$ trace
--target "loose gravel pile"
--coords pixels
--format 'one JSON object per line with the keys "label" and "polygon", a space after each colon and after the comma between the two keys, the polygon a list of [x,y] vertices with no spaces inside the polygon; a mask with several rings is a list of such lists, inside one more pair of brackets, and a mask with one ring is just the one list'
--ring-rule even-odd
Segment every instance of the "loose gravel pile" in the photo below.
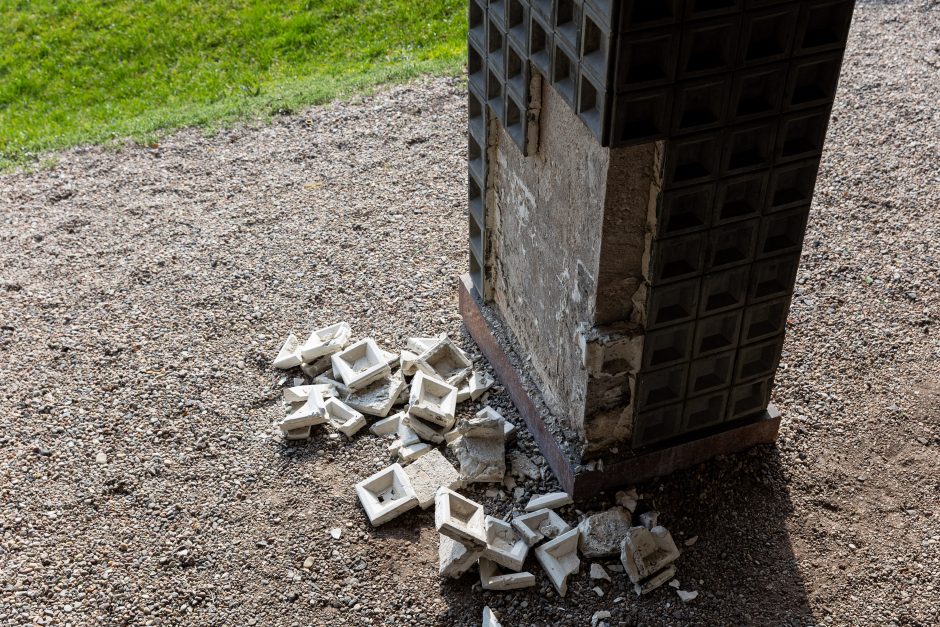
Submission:
{"label": "loose gravel pile", "polygon": [[[935,1],[859,2],[811,218],[775,396],[785,415],[779,444],[709,463],[639,487],[683,549],[681,585],[700,594],[684,604],[668,586],[638,600],[624,577],[600,582],[600,598],[584,566],[561,600],[539,570],[536,587],[512,593],[482,591],[472,578],[443,582],[438,576],[433,511],[412,511],[374,531],[355,500],[352,485],[389,462],[380,439],[315,439],[290,446],[270,431],[281,412],[281,389],[269,363],[288,329],[298,334],[341,318],[384,345],[402,345],[405,338],[446,332],[486,368],[458,320],[455,277],[466,268],[464,88],[460,80],[424,80],[355,102],[319,108],[257,128],[243,126],[208,138],[188,130],[154,147],[69,150],[48,170],[0,176],[0,624],[98,624],[477,625],[487,604],[505,625],[587,625],[595,612],[611,612],[610,624],[925,625],[940,624],[940,246],[940,5]],[[524,428],[516,445],[540,467],[538,479],[518,478],[522,498],[559,489]],[[465,492],[496,516],[510,512],[515,496],[483,487]],[[498,385],[486,401],[519,425],[521,420]],[[586,506],[596,511],[614,504],[611,494]]]}

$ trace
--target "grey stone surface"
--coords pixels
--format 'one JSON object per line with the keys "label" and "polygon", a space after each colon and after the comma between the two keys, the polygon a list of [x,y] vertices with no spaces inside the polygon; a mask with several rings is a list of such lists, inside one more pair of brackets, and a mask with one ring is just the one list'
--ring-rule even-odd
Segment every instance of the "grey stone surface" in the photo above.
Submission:
{"label": "grey stone surface", "polygon": [[587,558],[596,558],[619,554],[621,547],[621,543],[631,528],[631,517],[629,512],[621,507],[615,507],[606,511],[591,515],[579,523],[580,537],[579,544],[582,554]]}

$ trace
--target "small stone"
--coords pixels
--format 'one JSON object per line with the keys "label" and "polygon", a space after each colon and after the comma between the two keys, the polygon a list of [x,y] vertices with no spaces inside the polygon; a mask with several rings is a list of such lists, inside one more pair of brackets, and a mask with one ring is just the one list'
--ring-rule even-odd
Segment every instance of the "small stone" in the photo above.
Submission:
{"label": "small stone", "polygon": [[604,591],[598,586],[596,586],[592,588],[592,589],[598,597],[603,597],[604,595]]}
{"label": "small stone", "polygon": [[690,547],[694,545],[698,540],[698,536],[697,535],[689,538],[684,541],[684,545],[688,547]]}
{"label": "small stone", "polygon": [[108,460],[106,453],[102,452],[97,453],[97,454],[95,459],[96,463],[100,465],[107,464]]}
{"label": "small stone", "polygon": [[680,598],[683,602],[688,602],[694,599],[698,596],[698,591],[685,591],[677,589],[677,593]]}
{"label": "small stone", "polygon": [[592,615],[591,620],[591,627],[598,627],[600,622],[607,619],[611,617],[611,612],[607,611],[597,611]]}
{"label": "small stone", "polygon": [[592,563],[590,567],[590,577],[593,579],[602,579],[610,581],[610,577],[602,565],[596,563]]}
{"label": "small stone", "polygon": [[680,582],[676,579],[672,579],[668,584],[669,586],[677,589],[681,586]]}
{"label": "small stone", "polygon": [[312,569],[315,563],[315,559],[311,556],[306,558],[303,564],[303,569],[308,570]]}

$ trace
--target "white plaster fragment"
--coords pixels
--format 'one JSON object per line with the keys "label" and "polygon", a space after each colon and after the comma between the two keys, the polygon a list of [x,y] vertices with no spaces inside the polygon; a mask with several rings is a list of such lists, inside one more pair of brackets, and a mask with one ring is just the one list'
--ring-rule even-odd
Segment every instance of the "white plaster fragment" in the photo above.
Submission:
{"label": "white plaster fragment", "polygon": [[535,554],[559,595],[564,597],[567,591],[567,580],[568,576],[579,571],[580,562],[577,553],[579,531],[575,528],[536,548]]}
{"label": "white plaster fragment", "polygon": [[483,610],[483,616],[482,620],[481,627],[502,627],[495,615],[489,607],[485,606]]}
{"label": "white plaster fragment", "polygon": [[621,561],[631,581],[636,584],[655,575],[677,559],[679,555],[679,551],[668,531],[664,527],[658,526],[651,529],[639,526],[630,529],[622,542],[621,549]]}
{"label": "white plaster fragment", "polygon": [[525,541],[514,529],[511,524],[491,516],[486,516],[484,523],[487,544],[483,556],[505,568],[515,571],[520,571],[528,553],[529,546]]}
{"label": "white plaster fragment", "polygon": [[314,379],[314,383],[333,386],[334,392],[334,396],[337,398],[344,398],[350,394],[352,390],[343,383],[337,380],[332,368],[318,375]]}
{"label": "white plaster fragment", "polygon": [[289,403],[305,403],[312,389],[320,393],[322,398],[335,397],[335,391],[332,385],[326,384],[316,384],[312,385],[300,385],[283,389],[283,400]]}
{"label": "white plaster fragment", "polygon": [[554,509],[568,505],[573,502],[570,496],[564,492],[555,492],[542,495],[533,496],[525,507],[525,512],[532,512],[543,508]]}
{"label": "white plaster fragment", "polygon": [[447,431],[447,427],[436,424],[430,421],[425,420],[417,416],[413,415],[409,411],[402,420],[403,424],[411,428],[422,440],[435,444],[439,444],[445,441],[444,437]]}
{"label": "white plaster fragment", "polygon": [[635,487],[625,491],[618,491],[615,496],[617,503],[631,512],[634,512],[639,498]]}
{"label": "white plaster fragment", "polygon": [[628,534],[631,527],[631,517],[629,512],[621,507],[617,506],[605,511],[590,515],[580,522],[578,526],[580,533],[580,548],[583,555],[587,558],[598,558],[619,554],[623,538]]}
{"label": "white plaster fragment", "polygon": [[301,369],[306,376],[313,378],[331,369],[332,367],[330,356],[325,356],[310,362],[301,363]]}
{"label": "white plaster fragment", "polygon": [[394,464],[357,483],[355,489],[360,500],[372,525],[378,526],[418,505],[418,501],[402,468],[399,464]]}
{"label": "white plaster fragment", "polygon": [[484,526],[484,511],[482,506],[445,487],[440,487],[436,495],[435,504],[435,526],[438,532],[448,536],[468,547],[475,547],[484,548],[486,544],[486,538]]}
{"label": "white plaster fragment", "polygon": [[433,448],[405,468],[405,472],[418,499],[420,508],[426,509],[434,505],[437,491],[441,486],[453,490],[459,489],[462,485],[458,472],[439,450]]}
{"label": "white plaster fragment", "polygon": [[529,546],[533,546],[545,538],[551,539],[569,531],[571,527],[554,511],[547,509],[543,509],[517,516],[512,521],[513,527],[517,530]]}
{"label": "white plaster fragment", "polygon": [[698,595],[698,591],[687,591],[676,589],[677,594],[682,601],[686,603],[690,601],[695,599]]}
{"label": "white plaster fragment", "polygon": [[459,542],[443,534],[439,534],[439,575],[445,577],[458,578],[470,569],[478,560],[482,553],[482,548],[473,548],[469,549]]}
{"label": "white plaster fragment", "polygon": [[311,390],[305,402],[297,409],[289,414],[279,422],[278,426],[283,433],[293,430],[324,423],[327,419],[326,406],[322,396],[317,390]]}
{"label": "white plaster fragment", "polygon": [[611,579],[609,575],[602,565],[597,563],[592,563],[590,567],[590,575],[591,579],[600,580],[605,580],[610,581]]}
{"label": "white plaster fragment", "polygon": [[278,353],[273,362],[273,367],[280,369],[289,369],[300,365],[302,361],[299,348],[299,341],[292,332],[287,338]]}
{"label": "white plaster fragment", "polygon": [[304,362],[311,362],[317,359],[334,354],[346,346],[351,336],[351,327],[345,322],[340,322],[314,331],[299,349]]}
{"label": "white plaster fragment", "polygon": [[405,376],[413,376],[417,371],[414,363],[418,356],[418,355],[411,351],[407,350],[403,350],[400,354],[399,360],[401,371]]}
{"label": "white plaster fragment", "polygon": [[435,377],[451,385],[455,386],[468,377],[471,373],[472,363],[452,342],[449,338],[445,336],[418,356],[414,361],[415,368],[426,375]]}
{"label": "white plaster fragment", "polygon": [[505,437],[504,420],[500,414],[490,408],[486,408],[476,414],[473,419],[459,421],[456,430],[461,435],[449,445],[453,450],[460,464],[461,477],[467,482],[502,482],[506,472],[505,459]]}
{"label": "white plaster fragment", "polygon": [[489,559],[481,558],[478,563],[480,573],[482,589],[491,590],[506,591],[530,587],[535,585],[535,576],[531,573],[527,572],[507,573],[501,573],[497,564]]}
{"label": "white plaster fragment", "polygon": [[307,426],[289,430],[284,434],[285,440],[304,440],[310,438],[312,430],[312,426]]}
{"label": "white plaster fragment", "polygon": [[362,414],[340,401],[334,398],[326,399],[325,405],[326,407],[326,420],[331,426],[345,435],[346,437],[351,438],[354,434],[367,425],[367,422]]}
{"label": "white plaster fragment", "polygon": [[365,338],[332,355],[331,360],[333,371],[339,375],[345,385],[352,390],[362,389],[378,379],[389,376],[391,372],[385,354],[371,338]]}
{"label": "white plaster fragment", "polygon": [[425,443],[415,443],[417,444],[401,445],[396,451],[402,464],[409,464],[419,459],[419,458],[433,450],[431,446]]}
{"label": "white plaster fragment", "polygon": [[373,423],[370,427],[370,432],[377,436],[395,435],[397,433],[399,422],[404,415],[403,413],[398,413]]}

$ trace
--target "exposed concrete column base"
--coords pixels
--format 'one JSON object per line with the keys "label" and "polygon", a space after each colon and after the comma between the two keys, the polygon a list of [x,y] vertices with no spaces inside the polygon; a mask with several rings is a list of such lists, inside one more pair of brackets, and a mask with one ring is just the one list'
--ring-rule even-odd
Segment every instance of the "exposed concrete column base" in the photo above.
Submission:
{"label": "exposed concrete column base", "polygon": [[474,288],[469,274],[463,274],[458,283],[460,312],[465,325],[506,389],[563,488],[575,501],[583,501],[601,491],[646,480],[698,464],[715,457],[745,450],[759,444],[769,444],[776,440],[780,423],[780,413],[772,404],[761,414],[733,425],[723,424],[712,433],[698,433],[688,439],[666,447],[646,449],[640,452],[625,451],[603,455],[603,470],[590,469],[582,465],[579,453],[564,445],[564,439],[555,435],[560,428],[546,412],[537,387],[516,364],[523,363],[512,347],[513,341],[507,326],[499,323],[498,313],[481,301]]}

